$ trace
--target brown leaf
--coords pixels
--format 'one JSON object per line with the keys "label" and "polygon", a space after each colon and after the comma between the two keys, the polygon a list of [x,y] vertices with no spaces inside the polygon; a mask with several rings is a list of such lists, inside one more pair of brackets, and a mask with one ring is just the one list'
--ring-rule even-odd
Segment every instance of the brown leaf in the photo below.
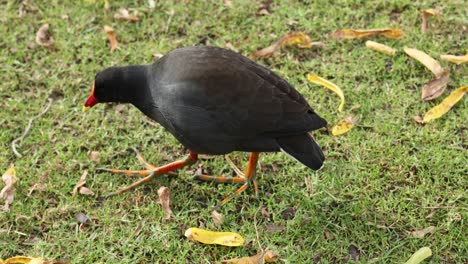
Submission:
{"label": "brown leaf", "polygon": [[433,16],[433,15],[437,17],[438,18],[440,18],[441,12],[440,10],[434,9],[426,9],[428,10],[424,10],[421,12],[422,20],[421,30],[423,33],[427,31],[428,25],[428,21],[429,17]]}
{"label": "brown leaf", "polygon": [[220,226],[224,221],[224,216],[215,210],[214,209],[211,213],[212,218],[215,225]]}
{"label": "brown leaf", "polygon": [[350,39],[361,38],[379,35],[382,35],[388,38],[397,39],[398,39],[402,38],[404,34],[402,30],[398,29],[390,29],[386,28],[384,29],[376,29],[362,30],[346,29],[338,30],[331,34],[330,36],[333,38],[339,38]]}
{"label": "brown leaf", "polygon": [[133,22],[138,22],[139,20],[138,16],[130,15],[128,10],[125,8],[120,8],[118,13],[116,13],[114,14],[114,18],[120,20],[125,20]]}
{"label": "brown leaf", "polygon": [[5,185],[0,192],[0,198],[4,199],[5,203],[3,209],[6,212],[10,210],[10,206],[14,200],[15,188],[14,186],[17,181],[16,172],[14,165],[11,165],[9,169],[2,175],[2,181],[3,181]]}
{"label": "brown leaf", "polygon": [[445,90],[447,86],[447,84],[450,80],[448,71],[446,71],[439,76],[435,78],[425,85],[422,89],[422,100],[425,101],[429,101],[435,99],[441,95]]}
{"label": "brown leaf", "polygon": [[279,254],[270,250],[266,250],[264,257],[264,261],[267,263],[273,263],[279,260],[280,258]]}
{"label": "brown leaf", "polygon": [[249,55],[252,58],[268,58],[278,51],[281,47],[293,44],[297,44],[299,48],[309,48],[314,45],[319,46],[323,43],[317,44],[320,42],[311,42],[310,37],[302,32],[290,32],[279,40],[270,46],[259,50]]}
{"label": "brown leaf", "polygon": [[165,214],[164,219],[168,220],[171,218],[172,212],[170,208],[170,192],[168,188],[163,186],[158,189],[159,201],[159,202],[162,206],[164,213]]}
{"label": "brown leaf", "polygon": [[81,224],[85,224],[91,221],[91,219],[84,213],[80,212],[75,215],[75,219]]}
{"label": "brown leaf", "polygon": [[268,224],[267,223],[266,228],[269,234],[270,233],[278,233],[282,232],[285,228],[285,225],[283,224]]}
{"label": "brown leaf", "polygon": [[108,38],[108,39],[110,46],[111,52],[115,51],[116,48],[117,50],[118,45],[117,38],[116,40],[116,35],[113,28],[109,26],[105,25],[104,27],[104,31],[105,31]]}
{"label": "brown leaf", "polygon": [[430,226],[428,227],[420,230],[412,231],[411,234],[412,236],[418,238],[422,238],[427,234],[433,233],[435,230],[436,229],[435,226]]}
{"label": "brown leaf", "polygon": [[227,7],[231,8],[233,5],[232,6],[232,1],[230,0],[224,0],[224,5]]}
{"label": "brown leaf", "polygon": [[89,171],[85,170],[77,183],[73,189],[72,194],[74,196],[75,196],[77,192],[78,192],[80,187],[84,186],[86,182],[86,178],[88,174],[88,172]]}
{"label": "brown leaf", "polygon": [[423,124],[426,122],[424,122],[422,117],[419,115],[415,116],[412,118],[418,123]]}
{"label": "brown leaf", "polygon": [[89,151],[87,155],[90,160],[96,163],[100,163],[100,152],[96,151]]}
{"label": "brown leaf", "polygon": [[79,193],[85,195],[89,195],[94,196],[94,192],[93,192],[88,188],[83,186],[79,188]]}
{"label": "brown leaf", "polygon": [[37,43],[42,46],[49,48],[52,47],[55,41],[51,34],[49,30],[49,24],[43,24],[39,29],[36,34],[36,39],[35,37],[36,43]]}

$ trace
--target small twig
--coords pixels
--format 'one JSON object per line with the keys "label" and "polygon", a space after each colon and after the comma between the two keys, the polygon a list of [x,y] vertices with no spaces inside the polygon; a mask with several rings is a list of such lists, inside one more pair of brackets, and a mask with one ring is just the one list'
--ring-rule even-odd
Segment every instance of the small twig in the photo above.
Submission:
{"label": "small twig", "polygon": [[166,24],[164,31],[166,33],[168,33],[170,25],[170,24],[175,13],[174,9],[173,11],[172,9],[169,13],[169,17]]}
{"label": "small twig", "polygon": [[13,140],[11,144],[12,145],[12,149],[15,155],[19,158],[23,157],[22,156],[17,150],[16,147],[18,142],[22,141],[28,134],[31,128],[32,124],[34,120],[43,116],[49,109],[52,104],[53,100],[54,99],[49,98],[46,106],[42,112],[29,120],[28,124],[25,129],[22,135],[19,137]]}

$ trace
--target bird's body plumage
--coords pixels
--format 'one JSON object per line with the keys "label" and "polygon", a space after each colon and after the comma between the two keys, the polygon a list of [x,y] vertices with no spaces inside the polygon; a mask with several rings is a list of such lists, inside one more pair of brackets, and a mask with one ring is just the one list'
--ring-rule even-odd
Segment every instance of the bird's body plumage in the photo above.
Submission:
{"label": "bird's body plumage", "polygon": [[[301,94],[286,81],[268,69],[230,50],[203,46],[175,49],[151,65],[141,66],[131,66],[144,77],[139,77],[139,82],[128,85],[125,92],[129,102],[133,104],[145,114],[162,125],[193,153],[202,154],[224,154],[234,151],[269,152],[283,150],[310,168],[317,169],[321,167],[324,158],[319,146],[313,140],[307,132],[326,126],[326,121],[316,114]],[[121,84],[125,87],[125,79]]]}

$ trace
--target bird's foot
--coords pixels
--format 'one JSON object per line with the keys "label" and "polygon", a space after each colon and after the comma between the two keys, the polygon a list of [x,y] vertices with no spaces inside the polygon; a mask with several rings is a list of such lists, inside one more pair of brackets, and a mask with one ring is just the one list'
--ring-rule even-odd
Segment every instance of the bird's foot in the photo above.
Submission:
{"label": "bird's foot", "polygon": [[236,173],[237,177],[216,176],[204,175],[196,175],[194,178],[198,180],[205,181],[212,181],[220,183],[227,183],[244,184],[233,193],[226,197],[215,206],[212,210],[216,210],[228,202],[233,198],[248,188],[250,184],[253,184],[256,195],[258,197],[258,184],[256,180],[256,173],[255,169],[258,159],[258,153],[251,153],[248,165],[245,173],[243,173],[227,156],[226,159]]}
{"label": "bird's foot", "polygon": [[186,166],[190,165],[195,163],[198,158],[196,154],[190,153],[186,158],[158,167],[148,163],[136,149],[132,148],[135,151],[137,159],[145,166],[146,170],[124,170],[116,169],[98,168],[97,171],[104,171],[116,174],[124,174],[130,176],[138,176],[145,177],[132,184],[114,192],[102,197],[107,198],[113,196],[132,190],[141,185],[152,180],[155,176],[163,174],[175,174],[173,170]]}

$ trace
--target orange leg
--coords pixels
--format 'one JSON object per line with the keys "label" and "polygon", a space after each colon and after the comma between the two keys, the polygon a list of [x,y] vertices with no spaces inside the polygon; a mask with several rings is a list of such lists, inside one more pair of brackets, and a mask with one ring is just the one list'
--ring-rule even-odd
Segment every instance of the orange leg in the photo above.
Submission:
{"label": "orange leg", "polygon": [[243,183],[243,185],[233,193],[225,198],[220,202],[218,204],[213,210],[215,210],[222,206],[228,202],[237,195],[244,191],[248,188],[251,183],[253,183],[256,194],[258,194],[258,185],[256,181],[256,165],[258,162],[259,152],[252,152],[250,155],[248,164],[245,173],[242,173],[242,175],[238,172],[239,177],[221,177],[223,176],[218,177],[205,175],[201,175],[195,176],[196,179],[206,181],[213,181],[221,183]]}
{"label": "orange leg", "polygon": [[152,180],[155,176],[163,174],[167,174],[174,170],[178,169],[182,167],[194,164],[198,160],[198,155],[191,153],[185,158],[165,165],[160,167],[156,167],[146,162],[144,159],[136,149],[134,149],[137,155],[138,160],[148,169],[144,170],[126,170],[110,169],[100,168],[97,170],[106,171],[112,173],[121,173],[127,175],[147,176],[142,179],[113,193],[103,196],[106,198],[120,194],[134,189],[143,184]]}

